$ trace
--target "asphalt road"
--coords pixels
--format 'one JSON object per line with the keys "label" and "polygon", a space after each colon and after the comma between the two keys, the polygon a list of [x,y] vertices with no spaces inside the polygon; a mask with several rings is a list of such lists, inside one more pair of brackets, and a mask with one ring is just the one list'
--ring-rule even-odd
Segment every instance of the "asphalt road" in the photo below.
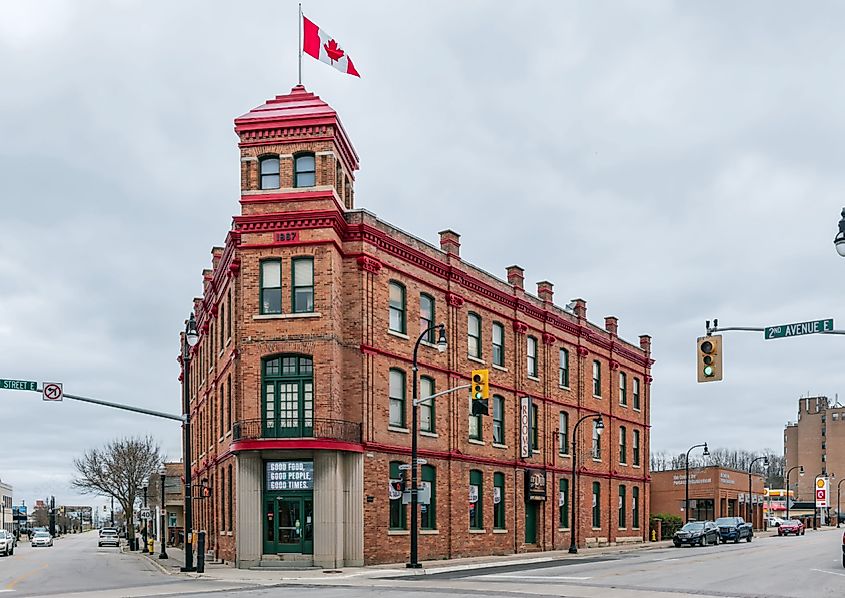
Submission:
{"label": "asphalt road", "polygon": [[134,596],[181,594],[188,592],[224,590],[233,588],[232,584],[164,575],[154,565],[134,554],[121,553],[119,549],[111,547],[97,548],[98,532],[89,532],[82,534],[68,535],[55,539],[53,547],[32,548],[28,542],[20,541],[13,556],[0,557],[0,598],[14,598],[28,596],[87,596],[99,598]]}

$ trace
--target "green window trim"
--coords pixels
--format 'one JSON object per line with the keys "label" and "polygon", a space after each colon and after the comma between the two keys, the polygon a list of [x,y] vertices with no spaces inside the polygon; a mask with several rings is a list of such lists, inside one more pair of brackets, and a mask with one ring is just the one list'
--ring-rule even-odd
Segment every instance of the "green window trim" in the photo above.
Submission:
{"label": "green window trim", "polygon": [[633,465],[638,467],[640,464],[640,434],[639,430],[633,430],[632,453],[633,453],[632,457]]}
{"label": "green window trim", "polygon": [[314,187],[316,184],[316,159],[314,153],[304,152],[294,155],[294,187],[299,188]]}
{"label": "green window trim", "polygon": [[539,452],[539,411],[537,403],[532,400],[530,403],[530,416],[531,438],[531,446],[532,452]]}
{"label": "green window trim", "polygon": [[421,465],[421,481],[430,484],[431,488],[431,500],[429,505],[421,505],[421,511],[424,506],[426,511],[420,513],[421,529],[429,530],[433,530],[437,529],[436,514],[436,471],[433,465]]}
{"label": "green window trim", "polygon": [[436,342],[435,335],[435,329],[431,328],[435,325],[435,302],[433,297],[424,293],[420,293],[420,335],[426,330],[428,331],[423,338],[424,341],[434,344]]}
{"label": "green window trim", "polygon": [[[425,432],[434,433],[436,428],[435,415],[435,400],[419,403],[420,413],[419,411],[420,419],[419,423],[420,430]],[[419,397],[421,399],[432,395],[436,392],[434,379],[427,376],[420,376]]]}
{"label": "green window trim", "polygon": [[569,508],[570,502],[569,479],[565,478],[561,478],[559,482],[559,528],[568,529],[569,527]]}
{"label": "green window trim", "polygon": [[632,408],[636,410],[640,410],[640,378],[633,378],[633,394],[632,398],[633,402]]}
{"label": "green window trim", "polygon": [[282,282],[282,259],[264,259],[259,262],[259,282],[260,296],[259,300],[260,314],[264,315],[277,314],[282,314],[281,302]]}
{"label": "green window trim", "polygon": [[569,388],[569,353],[567,349],[561,348],[559,354],[559,386],[566,388]]}
{"label": "green window trim", "polygon": [[619,497],[618,520],[618,528],[627,528],[626,519],[626,511],[627,507],[626,500],[626,489],[625,485],[619,485]]}
{"label": "green window trim", "polygon": [[[494,502],[493,511],[494,520],[493,525],[494,529],[506,529],[505,515],[506,511],[505,506],[505,499],[506,495],[505,488],[505,477],[503,472],[494,472],[494,494],[493,498]],[[498,503],[496,501],[498,494]]]}
{"label": "green window trim", "polygon": [[404,428],[406,424],[406,375],[403,370],[396,368],[390,368],[389,373],[389,426],[395,427]]}
{"label": "green window trim", "polygon": [[559,412],[558,448],[559,454],[564,455],[569,455],[568,414],[568,413],[564,411]]}
{"label": "green window trim", "polygon": [[[394,530],[405,530],[408,528],[407,521],[407,506],[403,504],[401,497],[394,499],[389,499],[389,529]],[[403,485],[407,485],[407,480],[404,471],[399,468],[402,463],[399,461],[391,461],[389,465],[389,476],[391,480],[402,480]]]}
{"label": "green window trim", "polygon": [[498,322],[493,322],[492,327],[492,363],[497,366],[504,367],[505,360],[504,357],[504,341],[505,337],[504,326]]}
{"label": "green window trim", "polygon": [[467,320],[468,324],[467,332],[468,354],[469,356],[480,359],[482,358],[482,343],[481,336],[482,318],[477,314],[469,311]]}
{"label": "green window trim", "polygon": [[640,491],[639,487],[635,486],[632,489],[632,529],[640,529],[640,511],[639,507],[640,503]]}
{"label": "green window trim", "polygon": [[313,360],[311,356],[299,354],[277,354],[263,358],[261,376],[262,437],[271,438],[288,438],[311,437],[313,433],[314,403],[314,375]]}
{"label": "green window trim", "polygon": [[404,285],[396,281],[389,281],[389,330],[402,334],[406,334],[407,328],[406,316],[407,312],[406,303],[406,290]]}
{"label": "green window trim", "polygon": [[619,456],[619,462],[622,464],[627,464],[627,430],[625,426],[621,426],[619,434],[619,447],[620,451]]}
{"label": "green window trim", "polygon": [[472,415],[470,412],[469,417],[469,438],[473,440],[482,440],[483,434],[483,420],[481,415]]}
{"label": "green window trim", "polygon": [[527,375],[535,378],[538,377],[537,360],[537,339],[532,336],[527,336],[527,349],[526,353],[527,363]]}
{"label": "green window trim", "polygon": [[620,404],[626,406],[627,406],[628,402],[627,397],[627,376],[625,372],[620,372],[620,380],[619,378],[620,386]]}
{"label": "green window trim", "polygon": [[470,516],[470,529],[479,530],[484,529],[483,512],[483,500],[484,496],[483,487],[483,475],[481,471],[477,470],[471,470],[469,477],[469,486],[477,486],[477,499],[475,503],[469,503],[472,505],[469,510]]}
{"label": "green window trim", "polygon": [[597,397],[601,397],[601,364],[599,360],[593,360],[593,395]]}
{"label": "green window trim", "polygon": [[292,313],[312,313],[315,311],[314,306],[314,260],[313,256],[304,256],[302,257],[296,257],[291,260],[291,275],[292,279],[291,300],[291,309]]}
{"label": "green window trim", "polygon": [[601,528],[601,486],[599,482],[593,482],[592,487],[592,495],[594,504],[592,508],[592,528]]}
{"label": "green window trim", "polygon": [[499,395],[493,395],[493,443],[503,445],[505,444],[505,424],[504,420],[505,414],[505,398]]}

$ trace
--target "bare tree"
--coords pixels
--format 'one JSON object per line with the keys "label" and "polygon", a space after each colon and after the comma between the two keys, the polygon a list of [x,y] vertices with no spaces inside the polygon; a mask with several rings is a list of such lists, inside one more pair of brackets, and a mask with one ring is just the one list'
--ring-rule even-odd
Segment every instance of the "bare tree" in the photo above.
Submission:
{"label": "bare tree", "polygon": [[127,517],[127,538],[134,543],[134,505],[140,490],[148,479],[157,471],[162,460],[159,448],[151,436],[141,438],[126,438],[113,440],[101,449],[92,449],[84,453],[82,457],[73,460],[78,476],[72,481],[73,485],[84,493],[112,496],[118,501]]}

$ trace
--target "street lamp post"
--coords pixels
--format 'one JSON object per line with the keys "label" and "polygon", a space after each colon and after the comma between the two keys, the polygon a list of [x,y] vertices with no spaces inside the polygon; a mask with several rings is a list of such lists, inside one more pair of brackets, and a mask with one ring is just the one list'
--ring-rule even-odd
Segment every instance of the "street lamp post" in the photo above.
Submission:
{"label": "street lamp post", "polygon": [[703,456],[709,456],[709,450],[706,442],[704,443],[695,445],[689,448],[686,453],[685,464],[685,502],[684,506],[685,516],[685,523],[689,523],[689,456],[691,451],[696,448],[704,447]]}
{"label": "street lamp post", "polygon": [[800,466],[795,466],[789,469],[786,474],[786,519],[789,520],[790,499],[789,494],[789,477],[792,471],[799,468],[799,473],[802,477],[804,474],[804,469],[802,465],[798,465]]}
{"label": "street lamp post", "polygon": [[749,490],[748,495],[748,509],[749,521],[754,527],[753,518],[752,493],[752,472],[754,464],[758,461],[763,460],[764,467],[768,467],[769,463],[767,454],[756,458],[751,461],[748,472],[748,486]]}
{"label": "street lamp post", "polygon": [[187,322],[183,337],[181,358],[182,362],[183,428],[184,494],[184,566],[181,571],[188,572],[195,571],[193,559],[192,532],[193,525],[192,514],[191,449],[190,416],[190,372],[191,348],[195,346],[199,339],[194,314],[191,313]]}
{"label": "street lamp post", "polygon": [[111,499],[111,526],[113,527],[115,526],[114,513],[114,496],[112,496]]}
{"label": "street lamp post", "polygon": [[577,432],[578,426],[587,419],[592,418],[595,423],[596,428],[600,434],[604,426],[601,414],[597,414],[593,413],[582,416],[576,423],[573,428],[572,437],[572,474],[571,472],[572,484],[570,490],[571,515],[570,530],[570,546],[568,552],[574,554],[578,552],[576,535],[578,526],[576,516],[576,502],[577,494],[576,490],[577,486]]}
{"label": "street lamp post", "polygon": [[418,367],[417,363],[418,349],[421,343],[431,332],[438,330],[437,350],[443,353],[447,347],[447,341],[445,333],[445,325],[441,323],[430,327],[422,331],[415,344],[413,355],[412,376],[412,440],[411,463],[411,523],[410,546],[410,558],[406,568],[421,568],[418,556],[418,467],[417,463],[418,439],[418,407],[417,403],[418,385]]}
{"label": "street lamp post", "polygon": [[[143,554],[148,552],[147,540],[148,536],[147,521],[145,518],[142,522],[143,526],[142,531],[142,539],[143,545],[141,551]],[[147,496],[148,486],[146,485],[142,487],[143,495],[143,508],[146,509],[148,505],[147,504]]]}
{"label": "street lamp post", "polygon": [[837,528],[841,527],[840,526],[840,515],[841,511],[840,504],[841,484],[845,481],[845,477],[840,479],[837,485],[837,507],[836,511],[837,523]]}
{"label": "street lamp post", "polygon": [[163,462],[159,472],[160,492],[160,519],[159,530],[161,547],[161,551],[158,558],[162,560],[169,558],[166,549],[166,540],[167,536],[166,529],[165,487],[166,468]]}

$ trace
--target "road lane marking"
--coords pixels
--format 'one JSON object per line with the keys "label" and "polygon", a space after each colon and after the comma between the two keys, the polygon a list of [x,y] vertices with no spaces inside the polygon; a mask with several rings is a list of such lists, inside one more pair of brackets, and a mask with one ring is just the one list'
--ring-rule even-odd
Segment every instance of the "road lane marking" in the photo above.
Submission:
{"label": "road lane marking", "polygon": [[545,581],[554,580],[588,580],[593,578],[590,576],[543,576],[521,575],[495,574],[493,575],[488,575],[478,576],[487,579],[501,579],[518,581],[519,580],[547,580]]}
{"label": "road lane marking", "polygon": [[831,574],[839,576],[845,577],[845,573],[842,573],[824,570],[818,569],[811,569],[811,571],[813,571]]}
{"label": "road lane marking", "polygon": [[22,581],[43,570],[49,566],[46,562],[45,564],[18,577],[6,584],[5,590],[10,591],[14,591],[15,586]]}

